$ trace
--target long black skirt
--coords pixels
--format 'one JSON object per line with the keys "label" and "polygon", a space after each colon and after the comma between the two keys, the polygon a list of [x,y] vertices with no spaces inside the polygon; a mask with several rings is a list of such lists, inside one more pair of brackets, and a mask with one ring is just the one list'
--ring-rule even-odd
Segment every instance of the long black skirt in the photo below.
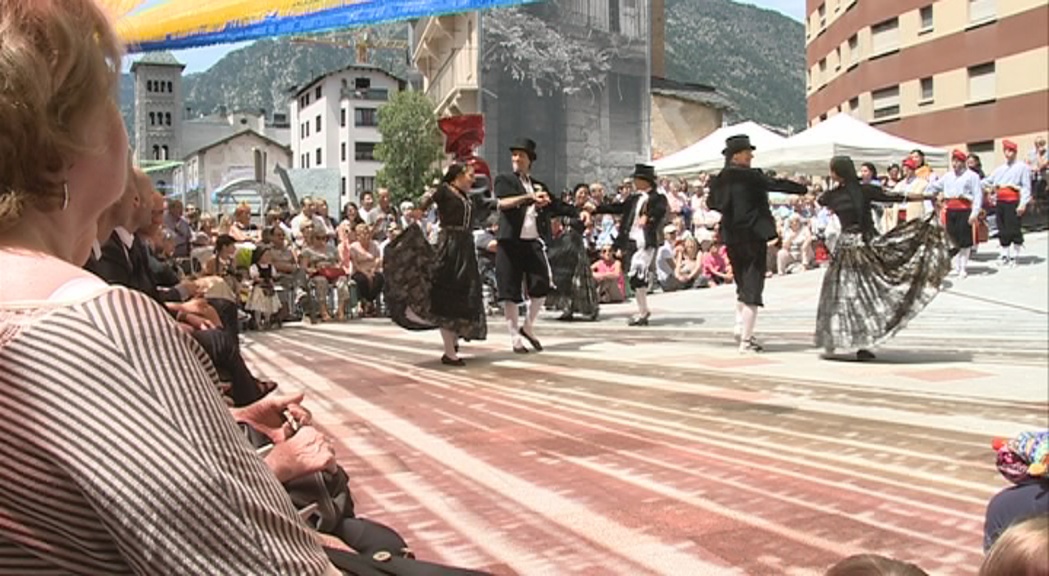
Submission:
{"label": "long black skirt", "polygon": [[571,228],[548,245],[548,258],[553,278],[554,289],[547,297],[546,303],[547,307],[593,319],[599,315],[599,298],[583,236]]}
{"label": "long black skirt", "polygon": [[889,339],[927,306],[938,293],[951,267],[949,251],[943,228],[930,218],[909,221],[866,243],[859,233],[841,233],[823,282],[816,323],[815,344],[829,352],[838,349],[870,349]]}
{"label": "long black skirt", "polygon": [[449,329],[465,340],[484,340],[488,334],[482,294],[482,288],[472,233],[467,230],[442,230],[436,248],[430,245],[419,226],[411,226],[386,247],[384,262],[385,281],[384,294],[386,306],[394,322],[409,330]]}

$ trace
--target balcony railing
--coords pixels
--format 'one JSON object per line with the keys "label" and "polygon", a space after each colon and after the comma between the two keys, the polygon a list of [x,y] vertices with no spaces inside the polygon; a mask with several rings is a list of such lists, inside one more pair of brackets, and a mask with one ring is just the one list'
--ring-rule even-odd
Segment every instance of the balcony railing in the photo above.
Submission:
{"label": "balcony railing", "polygon": [[341,90],[341,97],[353,100],[378,101],[389,101],[389,90],[384,88],[380,88],[358,89],[350,87],[343,87]]}
{"label": "balcony railing", "polygon": [[473,44],[457,48],[443,64],[436,74],[428,83],[426,93],[435,103],[440,104],[456,90],[478,90],[477,71],[478,49]]}

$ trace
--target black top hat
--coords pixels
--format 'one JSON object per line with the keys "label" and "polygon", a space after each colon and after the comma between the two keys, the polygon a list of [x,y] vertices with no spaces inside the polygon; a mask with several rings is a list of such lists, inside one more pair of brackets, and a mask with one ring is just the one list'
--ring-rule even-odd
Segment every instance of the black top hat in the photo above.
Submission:
{"label": "black top hat", "polygon": [[743,134],[732,136],[726,139],[725,148],[722,153],[725,157],[730,157],[736,153],[747,149],[756,150],[756,147],[752,145],[748,135]]}
{"label": "black top hat", "polygon": [[653,166],[645,164],[636,164],[634,171],[631,177],[637,179],[642,179],[651,183],[653,187],[657,187],[657,179],[654,168]]}
{"label": "black top hat", "polygon": [[536,147],[536,143],[532,140],[527,138],[521,138],[514,143],[508,148],[512,151],[518,150],[523,151],[527,154],[532,162],[536,161],[537,156],[535,151]]}

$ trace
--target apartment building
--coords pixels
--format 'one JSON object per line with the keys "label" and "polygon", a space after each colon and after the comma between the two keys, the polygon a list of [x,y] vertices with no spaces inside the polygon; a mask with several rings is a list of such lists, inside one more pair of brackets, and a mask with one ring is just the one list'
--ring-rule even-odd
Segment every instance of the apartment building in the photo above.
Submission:
{"label": "apartment building", "polygon": [[361,192],[375,190],[375,177],[382,164],[375,159],[375,148],[382,138],[378,130],[378,110],[397,92],[406,88],[405,81],[392,75],[378,67],[365,64],[355,64],[317,77],[307,84],[292,89],[289,107],[291,129],[292,167],[298,169],[309,169],[313,168],[338,169],[340,173],[340,193],[342,201],[358,200]]}
{"label": "apartment building", "polygon": [[810,126],[838,113],[849,113],[886,131],[908,139],[946,147],[961,147],[983,155],[985,163],[1001,156],[1003,139],[1017,140],[1024,155],[1037,135],[1045,135],[1049,127],[1049,4],[1043,0],[806,0],[807,107]]}

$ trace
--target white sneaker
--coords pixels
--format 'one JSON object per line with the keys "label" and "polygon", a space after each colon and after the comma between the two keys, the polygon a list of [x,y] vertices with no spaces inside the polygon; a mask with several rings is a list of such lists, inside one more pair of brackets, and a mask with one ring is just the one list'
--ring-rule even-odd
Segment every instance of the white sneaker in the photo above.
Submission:
{"label": "white sneaker", "polygon": [[964,279],[968,277],[968,275],[967,271],[963,270],[958,273],[959,280],[960,279]]}

